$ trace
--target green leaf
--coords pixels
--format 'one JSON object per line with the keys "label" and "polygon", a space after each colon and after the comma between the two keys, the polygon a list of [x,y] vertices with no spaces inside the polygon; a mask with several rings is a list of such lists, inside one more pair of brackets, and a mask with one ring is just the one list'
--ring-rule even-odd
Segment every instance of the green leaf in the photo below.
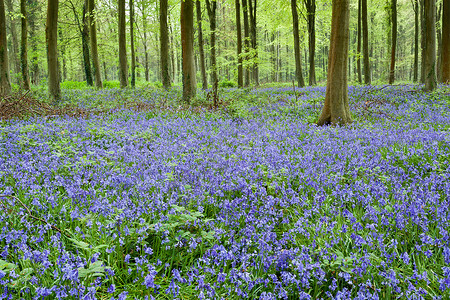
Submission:
{"label": "green leaf", "polygon": [[79,248],[86,250],[90,250],[92,249],[88,246],[90,246],[89,244],[82,241],[81,241],[71,238],[68,239],[70,240]]}
{"label": "green leaf", "polygon": [[0,270],[4,270],[9,271],[13,269],[17,268],[17,265],[8,262],[0,259]]}
{"label": "green leaf", "polygon": [[98,277],[99,276],[105,276],[105,267],[101,265],[104,263],[101,261],[97,261],[95,262],[90,264],[88,268],[87,269],[82,267],[78,268],[78,272],[79,278],[84,278],[90,275]]}

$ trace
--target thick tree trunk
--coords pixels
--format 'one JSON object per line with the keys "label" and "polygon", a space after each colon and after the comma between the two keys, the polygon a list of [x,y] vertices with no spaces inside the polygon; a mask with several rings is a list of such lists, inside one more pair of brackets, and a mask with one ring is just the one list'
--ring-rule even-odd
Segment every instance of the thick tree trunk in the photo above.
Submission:
{"label": "thick tree trunk", "polygon": [[327,86],[324,106],[318,121],[318,126],[331,124],[336,125],[342,125],[352,122],[348,102],[347,67],[349,40],[349,17],[350,13],[349,6],[349,0],[333,0],[332,5],[332,21],[331,28],[330,47],[328,65]]}
{"label": "thick tree trunk", "polygon": [[413,81],[416,82],[418,81],[418,60],[419,40],[419,7],[418,0],[414,0],[413,7],[415,15],[415,25],[414,46],[414,60]]}
{"label": "thick tree trunk", "polygon": [[312,86],[316,84],[315,65],[315,44],[316,40],[315,35],[315,17],[316,5],[315,0],[306,0],[307,20],[308,29],[309,55],[309,85]]}
{"label": "thick tree trunk", "polygon": [[180,18],[181,28],[182,57],[183,90],[183,99],[186,103],[190,103],[190,101],[196,94],[196,74],[195,70],[194,49],[194,20],[193,15],[194,5],[193,0],[185,0],[181,2],[181,14]]}
{"label": "thick tree trunk", "polygon": [[47,55],[48,69],[48,88],[49,94],[51,99],[55,102],[59,101],[61,94],[60,83],[58,69],[58,61],[57,38],[58,7],[58,0],[48,0],[46,32]]}
{"label": "thick tree trunk", "polygon": [[245,58],[246,62],[245,63],[245,75],[244,86],[246,87],[250,85],[250,72],[248,60],[249,60],[250,42],[249,30],[248,9],[247,0],[242,0],[243,17],[244,23],[244,52],[246,53]]}
{"label": "thick tree trunk", "polygon": [[126,39],[126,29],[125,6],[125,0],[118,0],[118,22],[119,44],[119,74],[120,88],[124,88],[128,86],[128,69],[127,62]]}
{"label": "thick tree trunk", "polygon": [[443,1],[442,32],[442,53],[441,51],[442,59],[442,82],[449,84],[450,82],[450,1]]}
{"label": "thick tree trunk", "polygon": [[160,51],[161,76],[164,89],[169,89],[171,85],[169,69],[169,63],[170,65],[169,56],[169,35],[167,19],[168,9],[168,0],[161,0],[160,3]]}
{"label": "thick tree trunk", "polygon": [[357,67],[357,79],[359,83],[362,83],[361,63],[361,39],[362,35],[361,28],[361,4],[362,0],[358,0],[358,15],[357,34],[357,51],[356,55],[357,55],[356,59]]}
{"label": "thick tree trunk", "polygon": [[436,75],[436,29],[435,25],[436,21],[436,4],[435,0],[425,0],[424,6],[425,26],[426,35],[425,38],[425,55],[424,59],[425,81],[425,91],[431,91],[435,89],[437,84]]}
{"label": "thick tree trunk", "polygon": [[30,83],[28,66],[27,43],[28,36],[27,23],[28,20],[27,15],[26,4],[26,0],[21,0],[20,4],[21,6],[21,12],[22,16],[21,23],[21,57],[20,55],[21,62],[22,84],[23,88],[26,90],[30,90]]}
{"label": "thick tree trunk", "polygon": [[11,36],[13,54],[13,58],[14,72],[19,75],[21,69],[20,68],[20,62],[19,57],[20,55],[19,50],[19,46],[18,37],[16,29],[16,20],[14,8],[12,0],[7,0],[6,3],[8,10],[10,14],[9,17]]}
{"label": "thick tree trunk", "polygon": [[134,1],[130,0],[129,4],[130,6],[130,38],[131,66],[131,81],[130,83],[132,88],[134,88],[136,84],[136,58],[134,40],[134,12],[135,10],[134,5]]}
{"label": "thick tree trunk", "polygon": [[217,3],[215,0],[211,1],[210,0],[206,0],[206,4],[209,18],[210,22],[210,51],[211,69],[212,83],[213,89],[217,88],[218,80],[217,72],[216,53],[216,13]]}
{"label": "thick tree trunk", "polygon": [[389,84],[393,84],[395,79],[395,67],[396,55],[397,33],[397,0],[392,0],[391,5],[391,12],[392,28],[391,49],[391,58],[389,78]]}
{"label": "thick tree trunk", "polygon": [[[83,11],[82,22],[83,23],[81,35],[82,44],[83,58],[84,68],[86,80],[88,86],[93,86],[93,79],[92,74],[90,57],[89,40],[89,18],[85,17],[88,15],[86,13],[88,5],[88,0],[85,0],[83,7]],[[74,9],[74,13],[76,13],[75,8]]]}
{"label": "thick tree trunk", "polygon": [[208,87],[205,62],[205,57],[203,43],[204,42],[203,37],[202,23],[201,2],[198,0],[196,0],[196,13],[198,32],[199,49],[200,63],[200,67],[202,79],[202,87],[205,91]]}
{"label": "thick tree trunk", "polygon": [[9,76],[9,66],[7,46],[6,27],[6,20],[4,0],[0,0],[0,96],[9,94],[11,91],[11,86]]}
{"label": "thick tree trunk", "polygon": [[297,2],[296,0],[291,0],[291,7],[293,19],[293,26],[294,46],[294,50],[296,69],[296,77],[298,85],[298,87],[304,87],[304,81],[302,73],[301,60],[301,54],[299,36],[299,25],[298,21]]}
{"label": "thick tree trunk", "polygon": [[364,74],[364,81],[366,85],[370,85],[371,83],[371,73],[370,69],[369,50],[369,42],[368,29],[367,8],[367,0],[362,0],[361,4],[362,24],[363,46],[363,52]]}
{"label": "thick tree trunk", "polygon": [[248,0],[249,8],[250,25],[251,39],[251,46],[254,52],[253,58],[252,69],[253,79],[255,83],[256,86],[259,86],[259,73],[258,60],[257,37],[257,24],[256,20],[257,4],[257,0]]}
{"label": "thick tree trunk", "polygon": [[242,88],[243,86],[243,76],[242,55],[242,36],[241,27],[240,6],[240,0],[235,0],[236,12],[236,21],[237,41],[237,49],[238,69],[238,87]]}
{"label": "thick tree trunk", "polygon": [[103,86],[101,78],[101,73],[99,60],[98,55],[97,33],[96,24],[96,19],[95,0],[88,0],[88,2],[89,28],[90,46],[93,65],[94,70],[95,82],[96,87],[101,89]]}

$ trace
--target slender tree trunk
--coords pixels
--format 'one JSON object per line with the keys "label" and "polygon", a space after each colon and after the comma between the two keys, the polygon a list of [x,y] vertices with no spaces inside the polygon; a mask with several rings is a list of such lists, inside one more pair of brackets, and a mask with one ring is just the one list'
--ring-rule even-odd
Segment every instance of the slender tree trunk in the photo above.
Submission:
{"label": "slender tree trunk", "polygon": [[309,48],[309,85],[312,86],[316,84],[315,63],[315,45],[316,41],[315,34],[315,17],[316,5],[315,0],[307,0],[305,1],[307,13],[308,36]]}
{"label": "slender tree trunk", "polygon": [[[90,57],[89,40],[89,18],[87,18],[87,13],[86,15],[88,4],[88,0],[85,0],[83,7],[83,11],[82,22],[83,23],[81,35],[82,45],[83,56],[84,68],[86,80],[88,86],[93,86],[93,79],[92,74]],[[74,9],[74,13],[76,13],[75,8]]]}
{"label": "slender tree trunk", "polygon": [[120,88],[124,88],[128,86],[128,69],[127,62],[126,39],[126,29],[125,6],[125,0],[118,0],[118,21],[119,43],[119,74]]}
{"label": "slender tree trunk", "polygon": [[211,69],[212,81],[212,85],[214,89],[217,88],[218,80],[217,72],[216,55],[216,14],[217,2],[214,0],[212,1],[206,0],[206,4],[209,18],[210,22],[210,51]]}
{"label": "slender tree trunk", "polygon": [[235,0],[236,12],[236,21],[237,41],[237,48],[238,68],[238,87],[242,88],[243,86],[243,76],[242,55],[242,32],[241,27],[240,6],[240,0]]}
{"label": "slender tree trunk", "polygon": [[397,0],[392,0],[391,5],[391,12],[392,28],[391,49],[391,60],[390,67],[389,84],[393,84],[395,79],[395,67],[396,55],[397,33]]}
{"label": "slender tree trunk", "polygon": [[11,36],[13,54],[13,58],[14,72],[19,75],[21,68],[20,69],[19,51],[19,45],[16,27],[16,17],[14,17],[15,13],[13,4],[12,0],[7,0],[6,3],[8,10],[10,14],[9,17]]}
{"label": "slender tree trunk", "polygon": [[36,10],[39,4],[38,4],[37,0],[28,0],[27,2],[30,9],[29,20],[28,20],[30,28],[30,39],[32,52],[31,63],[31,75],[32,73],[31,82],[37,86],[39,83],[39,74],[38,53],[37,40],[36,17]]}
{"label": "slender tree trunk", "polygon": [[364,74],[364,81],[366,85],[370,85],[371,83],[371,73],[370,69],[369,50],[369,42],[368,29],[367,4],[367,0],[362,0],[361,4],[362,22],[363,47],[363,52]]}
{"label": "slender tree trunk", "polygon": [[20,1],[21,9],[21,16],[22,14],[21,23],[21,57],[20,55],[21,62],[21,66],[22,80],[23,84],[22,85],[25,90],[30,90],[30,83],[28,66],[27,49],[27,40],[28,36],[27,23],[28,20],[27,15],[26,4],[26,0],[22,0]]}
{"label": "slender tree trunk", "polygon": [[436,21],[436,4],[435,0],[425,0],[424,8],[426,37],[425,38],[425,55],[424,59],[425,69],[425,91],[431,91],[435,89],[437,84],[436,75],[436,29],[435,25]]}
{"label": "slender tree trunk", "polygon": [[255,83],[256,86],[259,86],[259,73],[258,60],[257,37],[257,24],[256,20],[257,4],[257,0],[248,0],[249,8],[250,25],[251,39],[251,46],[254,52],[253,58],[252,69],[253,79]]}
{"label": "slender tree trunk", "polygon": [[298,87],[304,87],[304,81],[302,73],[301,60],[301,53],[299,37],[299,25],[298,21],[297,2],[296,0],[291,0],[291,7],[293,19],[293,27],[294,45],[296,69],[296,78],[298,83]]}
{"label": "slender tree trunk", "polygon": [[331,33],[328,66],[327,86],[324,106],[318,121],[318,125],[338,124],[342,125],[352,122],[349,108],[348,97],[347,72],[347,67],[349,40],[349,17],[350,13],[349,6],[349,0],[332,0],[332,16]]}
{"label": "slender tree trunk", "polygon": [[160,3],[160,53],[161,73],[162,81],[164,89],[169,89],[171,85],[170,79],[169,68],[170,61],[169,60],[169,35],[167,19],[168,9],[168,0],[161,0]]}
{"label": "slender tree trunk", "polygon": [[196,0],[196,14],[198,30],[199,51],[200,61],[200,67],[202,79],[202,87],[205,91],[208,87],[206,71],[205,62],[205,57],[203,43],[204,42],[203,37],[202,23],[201,2],[198,0]]}
{"label": "slender tree trunk", "polygon": [[49,94],[51,99],[55,102],[59,101],[61,94],[60,83],[58,69],[57,31],[58,13],[58,0],[48,0],[46,32],[47,55],[48,69],[48,88]]}
{"label": "slender tree trunk", "polygon": [[145,79],[148,83],[149,79],[149,59],[148,54],[147,35],[147,30],[148,32],[147,25],[147,15],[145,12],[146,6],[144,2],[141,2],[142,6],[141,5],[142,19],[142,27],[144,39],[142,42],[143,46],[144,54],[144,67]]}
{"label": "slender tree trunk", "polygon": [[421,74],[420,81],[421,83],[425,83],[425,62],[426,36],[426,28],[425,30],[426,25],[424,7],[425,3],[423,3],[427,0],[419,0],[420,2],[420,9],[421,31]]}
{"label": "slender tree trunk", "polygon": [[414,47],[414,62],[413,81],[416,82],[418,81],[418,60],[419,40],[419,7],[418,0],[414,0],[413,7],[415,15],[415,26]]}
{"label": "slender tree trunk", "polygon": [[194,49],[194,20],[193,15],[194,5],[193,0],[185,0],[181,2],[181,14],[180,18],[181,28],[182,57],[183,90],[183,99],[186,103],[190,103],[190,101],[196,94],[196,74],[195,70]]}
{"label": "slender tree trunk", "polygon": [[247,2],[247,1],[248,0],[242,0],[243,17],[244,23],[244,52],[246,53],[245,58],[245,77],[244,86],[246,87],[250,85],[250,72],[248,60],[249,60],[250,41],[249,32],[248,7]]}
{"label": "slender tree trunk", "polygon": [[134,5],[134,1],[130,0],[129,4],[130,6],[130,38],[131,66],[131,80],[130,84],[132,88],[134,88],[136,84],[136,58],[134,40],[134,12],[135,10]]}
{"label": "slender tree trunk", "polygon": [[357,65],[357,74],[358,82],[361,83],[362,83],[361,65],[361,36],[362,38],[361,25],[362,21],[361,20],[361,4],[362,0],[358,0],[358,16],[357,35],[357,55],[356,59]]}
{"label": "slender tree trunk", "polygon": [[437,37],[437,65],[436,69],[437,75],[437,80],[438,82],[442,82],[442,27],[440,24],[439,26],[442,9],[442,3],[440,3],[436,18],[436,23],[437,33],[436,31]]}
{"label": "slender tree trunk", "polygon": [[9,76],[9,67],[8,54],[7,45],[6,26],[6,22],[5,7],[4,0],[0,0],[0,96],[6,95],[11,92],[11,86]]}
{"label": "slender tree trunk", "polygon": [[442,58],[442,82],[449,84],[450,82],[450,1],[443,1],[443,5],[442,28],[442,50],[441,54]]}
{"label": "slender tree trunk", "polygon": [[101,78],[101,73],[99,60],[98,56],[97,33],[96,24],[97,20],[95,5],[95,0],[88,0],[89,31],[90,43],[91,54],[93,63],[95,82],[96,87],[101,89],[103,86]]}

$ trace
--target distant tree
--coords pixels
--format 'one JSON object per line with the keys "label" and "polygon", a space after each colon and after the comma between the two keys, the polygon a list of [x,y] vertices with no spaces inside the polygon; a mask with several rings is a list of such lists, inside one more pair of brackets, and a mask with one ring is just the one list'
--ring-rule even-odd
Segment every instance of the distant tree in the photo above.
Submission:
{"label": "distant tree", "polygon": [[319,126],[332,124],[335,125],[342,125],[352,122],[349,108],[348,97],[347,68],[349,41],[349,17],[350,13],[349,6],[349,0],[332,0],[332,21],[331,28],[330,47],[328,63],[328,68],[327,83],[325,101],[321,114],[317,123]]}
{"label": "distant tree", "polygon": [[128,86],[128,69],[127,62],[126,39],[126,29],[125,6],[125,0],[118,0],[118,21],[119,43],[119,74],[120,88],[124,88]]}
{"label": "distant tree", "polygon": [[425,91],[431,91],[435,89],[437,84],[436,73],[436,30],[435,26],[436,20],[436,0],[424,0],[425,33],[425,55],[423,59],[424,69]]}
{"label": "distant tree", "polygon": [[27,47],[28,47],[27,39],[28,37],[27,22],[28,22],[26,6],[26,0],[21,0],[20,2],[22,19],[21,20],[21,52],[20,57],[21,63],[22,85],[25,90],[30,90],[30,80],[29,76]]}
{"label": "distant tree", "polygon": [[236,16],[236,22],[237,42],[237,48],[238,68],[238,87],[242,88],[243,86],[243,76],[242,55],[242,35],[240,11],[240,0],[235,0]]}
{"label": "distant tree", "polygon": [[160,0],[160,12],[159,10],[160,16],[160,36],[159,34],[160,42],[160,54],[161,74],[163,87],[166,89],[169,89],[171,85],[170,79],[169,68],[170,61],[169,60],[169,35],[167,19],[168,13],[168,0]]}
{"label": "distant tree", "polygon": [[450,83],[450,2],[445,0],[443,2],[442,30],[442,54],[441,52],[442,60],[442,82],[446,83]]}
{"label": "distant tree", "polygon": [[48,89],[51,100],[55,102],[60,101],[61,93],[58,65],[57,33],[58,27],[58,0],[48,0],[47,12],[46,33],[47,56],[48,70]]}
{"label": "distant tree", "polygon": [[181,28],[182,60],[183,88],[183,99],[186,103],[190,103],[190,101],[196,94],[196,74],[194,58],[194,22],[193,13],[194,5],[193,0],[185,0],[181,2],[181,14],[180,18]]}
{"label": "distant tree", "polygon": [[302,73],[301,60],[300,38],[299,37],[299,25],[297,7],[297,1],[295,0],[291,0],[291,8],[293,20],[293,25],[294,47],[294,51],[296,70],[296,76],[298,87],[304,87],[305,84],[304,81]]}
{"label": "distant tree", "polygon": [[5,7],[4,0],[0,0],[0,95],[5,95],[11,93],[11,86],[9,76],[9,65],[8,56],[7,43],[6,28],[6,24]]}
{"label": "distant tree", "polygon": [[397,0],[391,0],[392,1],[391,3],[390,10],[392,26],[391,27],[392,34],[391,41],[391,60],[390,67],[389,80],[389,84],[393,84],[395,79],[395,67],[396,55],[397,33]]}
{"label": "distant tree", "polygon": [[98,54],[97,38],[96,19],[97,17],[95,7],[95,0],[88,0],[89,31],[90,43],[90,47],[93,65],[94,68],[95,84],[97,88],[102,88],[103,86],[101,78],[100,66]]}
{"label": "distant tree", "polygon": [[205,59],[204,48],[203,46],[204,42],[203,38],[202,21],[201,2],[198,0],[196,0],[196,15],[197,19],[198,35],[198,42],[199,52],[200,66],[202,81],[202,87],[205,91],[208,87],[207,78],[206,74]]}

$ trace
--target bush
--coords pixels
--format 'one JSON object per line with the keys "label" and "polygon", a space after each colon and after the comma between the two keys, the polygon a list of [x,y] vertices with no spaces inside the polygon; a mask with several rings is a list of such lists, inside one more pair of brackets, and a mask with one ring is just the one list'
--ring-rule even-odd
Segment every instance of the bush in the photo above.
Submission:
{"label": "bush", "polygon": [[236,87],[237,85],[237,83],[233,81],[225,80],[223,80],[219,82],[218,85],[221,88],[229,88]]}
{"label": "bush", "polygon": [[64,89],[84,89],[88,87],[86,83],[86,81],[65,81],[61,83],[61,88]]}
{"label": "bush", "polygon": [[107,89],[120,88],[120,82],[117,80],[114,80],[110,81],[104,81],[103,83],[103,87]]}

